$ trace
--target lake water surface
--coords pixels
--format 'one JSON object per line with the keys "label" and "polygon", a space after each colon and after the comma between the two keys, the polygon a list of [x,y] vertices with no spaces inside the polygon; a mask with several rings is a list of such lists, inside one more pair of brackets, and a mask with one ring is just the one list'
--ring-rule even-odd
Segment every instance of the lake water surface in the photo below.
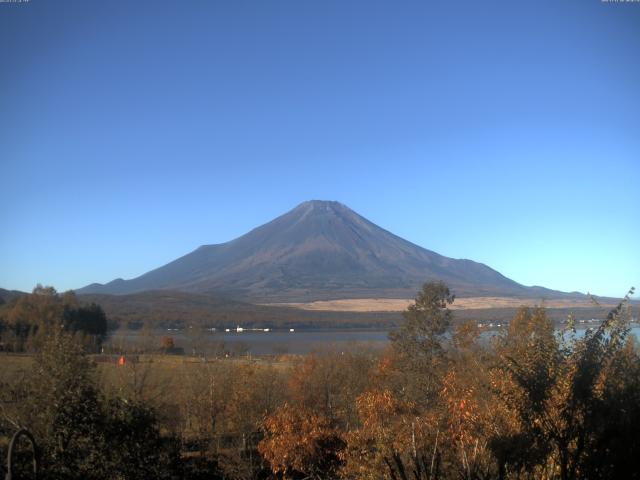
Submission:
{"label": "lake water surface", "polygon": [[[155,345],[159,345],[158,339],[164,336],[172,337],[177,347],[183,347],[186,354],[191,354],[194,350],[208,352],[219,350],[237,354],[249,352],[254,355],[289,354],[302,354],[325,349],[334,349],[338,351],[346,351],[360,346],[378,348],[383,348],[388,342],[389,329],[297,329],[292,332],[287,329],[272,329],[268,332],[248,330],[237,332],[232,330],[228,332],[218,330],[214,332],[206,330],[196,332],[187,330],[163,330],[154,331]],[[130,346],[143,341],[141,332],[129,331],[123,336],[117,334],[109,340],[113,346],[120,342]],[[640,327],[634,326],[630,333],[640,339]],[[500,332],[498,330],[489,330],[482,335],[488,338]],[[578,329],[578,335],[584,334],[585,329]]]}

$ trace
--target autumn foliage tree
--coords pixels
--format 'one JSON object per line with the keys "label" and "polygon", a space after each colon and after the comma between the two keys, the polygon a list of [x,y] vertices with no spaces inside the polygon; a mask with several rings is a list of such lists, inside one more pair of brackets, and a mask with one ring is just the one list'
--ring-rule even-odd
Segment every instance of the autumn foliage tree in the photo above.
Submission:
{"label": "autumn foliage tree", "polygon": [[640,393],[638,377],[639,365],[638,353],[627,338],[629,319],[622,315],[633,289],[596,329],[586,331],[583,337],[578,337],[571,322],[559,338],[555,337],[543,311],[521,311],[512,324],[512,329],[498,348],[500,362],[493,380],[494,387],[511,415],[513,431],[494,437],[493,447],[500,466],[501,476],[526,472],[540,478],[557,478],[564,480],[583,478],[639,478],[639,470],[623,458],[635,458],[640,452],[640,445],[634,432],[640,431]]}
{"label": "autumn foliage tree", "polygon": [[347,435],[347,446],[341,455],[345,462],[341,473],[346,479],[397,479],[409,478],[422,479],[439,468],[432,446],[438,436],[437,419],[425,412],[420,412],[413,402],[401,399],[388,390],[364,392],[357,400],[357,408],[361,423],[360,428],[350,431]]}
{"label": "autumn foliage tree", "polygon": [[169,336],[163,336],[160,343],[162,351],[170,351],[174,349],[175,347],[175,343],[173,337]]}
{"label": "autumn foliage tree", "polygon": [[0,307],[0,332],[5,348],[14,351],[36,351],[53,328],[61,326],[68,332],[75,335],[79,343],[92,350],[96,350],[103,342],[107,333],[107,318],[101,307],[95,304],[84,305],[79,302],[75,294],[71,291],[60,294],[52,287],[44,287],[38,284],[31,294],[23,295],[17,297]]}
{"label": "autumn foliage tree", "polygon": [[292,405],[301,406],[307,409],[323,415],[330,419],[337,426],[345,429],[358,422],[356,410],[356,399],[363,392],[369,388],[369,373],[377,361],[377,357],[366,350],[360,350],[356,346],[348,351],[339,351],[332,349],[310,354],[296,364],[289,377],[289,392]]}
{"label": "autumn foliage tree", "polygon": [[338,469],[341,463],[339,455],[344,446],[344,442],[339,432],[326,417],[304,408],[293,407],[286,402],[278,411],[265,419],[263,425],[265,437],[260,443],[258,448],[263,457],[268,461],[272,472],[280,478],[289,479],[331,479],[336,478]]}
{"label": "autumn foliage tree", "polygon": [[490,380],[500,406],[504,406],[505,421],[502,425],[503,429],[491,441],[492,448],[499,465],[500,475],[537,471],[538,467],[548,455],[549,445],[542,433],[542,417],[547,413],[545,401],[553,396],[554,381],[558,374],[559,358],[558,344],[554,332],[554,326],[543,308],[531,309],[523,306],[516,314],[510,323],[506,334],[498,339],[495,346],[497,364],[492,371]]}
{"label": "autumn foliage tree", "polygon": [[[247,478],[385,480],[638,479],[640,474],[633,461],[640,453],[640,357],[636,342],[628,335],[632,314],[631,291],[597,328],[577,331],[572,317],[560,332],[542,307],[519,309],[504,332],[485,332],[477,322],[456,323],[449,308],[454,297],[442,283],[428,283],[405,313],[405,324],[392,334],[387,349],[332,348],[280,362],[219,359],[214,361],[163,362],[172,369],[172,375],[145,374],[143,368],[155,369],[153,364],[102,365],[98,370],[89,356],[82,325],[75,297],[42,287],[29,298],[2,306],[3,322],[11,321],[17,347],[36,350],[30,372],[1,375],[9,403],[0,398],[0,435],[26,425],[36,435],[44,455],[43,478],[91,479],[122,478],[222,478],[240,480]],[[102,387],[97,371],[111,375],[111,390]],[[113,384],[113,372],[122,375],[121,389]],[[163,347],[172,348],[171,337],[165,338]],[[94,319],[103,316],[94,308]]]}

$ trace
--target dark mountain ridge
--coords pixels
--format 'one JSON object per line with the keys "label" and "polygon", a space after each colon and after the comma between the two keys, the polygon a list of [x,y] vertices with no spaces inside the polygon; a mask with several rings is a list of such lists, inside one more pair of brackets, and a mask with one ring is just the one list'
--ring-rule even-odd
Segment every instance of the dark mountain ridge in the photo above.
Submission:
{"label": "dark mountain ridge", "polygon": [[496,296],[541,297],[576,296],[539,287],[525,287],[483,264],[469,260],[448,258],[409,242],[374,224],[340,203],[331,201],[309,201],[301,204],[289,212],[227,243],[203,246],[176,260],[131,280],[118,279],[104,285],[92,284],[76,291],[80,293],[128,294],[151,290],[172,290],[203,294],[215,294],[262,302],[301,301],[344,298],[391,298],[412,297],[426,280],[443,280],[460,296]]}
{"label": "dark mountain ridge", "polygon": [[7,303],[12,300],[16,298],[26,294],[27,293],[16,290],[9,290],[1,288],[0,289],[0,305]]}

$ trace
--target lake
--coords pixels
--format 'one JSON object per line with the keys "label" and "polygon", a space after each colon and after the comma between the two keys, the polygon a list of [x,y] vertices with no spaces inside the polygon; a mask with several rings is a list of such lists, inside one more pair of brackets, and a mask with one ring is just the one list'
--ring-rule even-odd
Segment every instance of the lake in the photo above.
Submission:
{"label": "lake", "polygon": [[[297,329],[292,332],[287,329],[271,329],[267,331],[246,330],[239,332],[232,330],[228,332],[224,331],[193,330],[159,329],[152,333],[154,338],[147,340],[155,347],[159,347],[159,339],[165,336],[172,337],[176,346],[184,348],[186,354],[191,354],[193,350],[211,353],[217,351],[226,351],[237,354],[243,354],[249,352],[254,355],[288,354],[304,354],[314,351],[330,348],[340,351],[346,351],[358,346],[382,348],[388,343],[389,329]],[[145,339],[140,331],[128,331],[124,334],[116,334],[106,343],[115,346],[131,346],[144,343]],[[634,326],[630,333],[640,339],[640,327]],[[487,338],[498,333],[500,330],[493,330],[483,333]],[[585,329],[578,329],[578,334],[584,334]]]}

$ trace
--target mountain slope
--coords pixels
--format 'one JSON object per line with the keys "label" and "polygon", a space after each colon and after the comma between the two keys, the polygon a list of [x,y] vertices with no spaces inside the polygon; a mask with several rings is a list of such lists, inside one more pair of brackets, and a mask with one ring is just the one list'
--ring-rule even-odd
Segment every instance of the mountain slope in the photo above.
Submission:
{"label": "mountain slope", "polygon": [[7,303],[15,298],[20,297],[18,296],[27,295],[25,294],[27,293],[16,290],[9,290],[1,288],[0,289],[0,305],[4,303]]}
{"label": "mountain slope", "polygon": [[206,245],[170,263],[131,280],[118,279],[104,285],[93,284],[77,291],[83,293],[128,294],[148,290],[168,289],[196,293],[214,293],[260,301],[307,300],[333,298],[374,297],[411,297],[425,281],[438,279],[447,282],[458,295],[489,295],[528,296],[555,293],[546,289],[524,287],[485,265],[469,260],[451,259],[413,244],[379,227],[338,202],[310,201],[238,238],[224,244]]}

